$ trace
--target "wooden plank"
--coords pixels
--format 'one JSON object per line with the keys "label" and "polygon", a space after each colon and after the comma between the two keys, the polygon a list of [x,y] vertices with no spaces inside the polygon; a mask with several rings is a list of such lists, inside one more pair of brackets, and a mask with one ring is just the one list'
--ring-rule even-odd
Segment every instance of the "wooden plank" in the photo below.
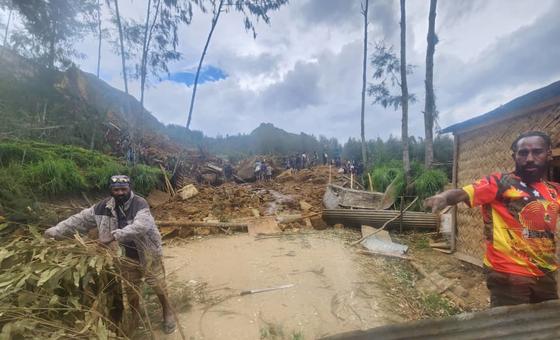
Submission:
{"label": "wooden plank", "polygon": [[452,254],[460,260],[480,267],[483,267],[483,261],[470,255],[459,252],[454,252],[456,253]]}
{"label": "wooden plank", "polygon": [[371,251],[367,250],[357,250],[357,253],[367,255],[377,255],[381,256],[390,257],[408,260],[412,260],[412,258],[408,256],[395,254],[390,253],[378,252]]}

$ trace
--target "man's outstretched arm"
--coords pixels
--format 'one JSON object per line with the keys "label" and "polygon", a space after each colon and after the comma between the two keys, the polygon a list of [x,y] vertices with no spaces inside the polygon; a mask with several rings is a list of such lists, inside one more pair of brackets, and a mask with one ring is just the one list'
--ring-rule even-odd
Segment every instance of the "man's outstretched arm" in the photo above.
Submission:
{"label": "man's outstretched arm", "polygon": [[463,202],[468,205],[470,201],[467,192],[462,189],[452,189],[443,192],[439,194],[435,195],[424,200],[424,208],[431,208],[432,213],[436,213],[442,210],[448,206],[456,205],[461,202]]}
{"label": "man's outstretched arm", "polygon": [[48,229],[43,233],[46,238],[53,238],[57,240],[61,240],[69,237],[77,231],[81,234],[87,233],[86,232],[96,226],[96,223],[94,213],[94,206],[89,208],[85,209],[78,213],[69,217],[66,220],[62,221],[55,226]]}

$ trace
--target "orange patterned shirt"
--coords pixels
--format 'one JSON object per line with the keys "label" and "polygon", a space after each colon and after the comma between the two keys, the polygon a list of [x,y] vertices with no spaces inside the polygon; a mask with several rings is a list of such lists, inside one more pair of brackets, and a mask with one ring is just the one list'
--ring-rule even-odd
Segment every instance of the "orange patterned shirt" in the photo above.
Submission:
{"label": "orange patterned shirt", "polygon": [[468,194],[470,206],[481,206],[485,226],[486,252],[484,258],[484,265],[496,271],[525,276],[543,276],[545,272],[549,272],[557,270],[555,238],[556,227],[560,205],[559,193],[560,185],[552,182],[542,181],[529,185],[525,183],[517,176],[512,173],[495,173],[462,188]]}

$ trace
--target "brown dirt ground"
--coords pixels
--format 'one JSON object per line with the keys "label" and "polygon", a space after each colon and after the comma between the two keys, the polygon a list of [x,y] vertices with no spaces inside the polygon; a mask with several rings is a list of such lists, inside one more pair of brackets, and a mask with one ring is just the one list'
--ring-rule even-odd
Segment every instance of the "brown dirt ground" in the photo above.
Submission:
{"label": "brown dirt ground", "polygon": [[[302,223],[296,223],[291,230],[271,237],[255,238],[246,234],[197,236],[185,238],[166,238],[165,243],[166,265],[171,285],[179,285],[188,291],[190,307],[180,311],[180,318],[189,339],[308,339],[355,329],[363,329],[394,322],[449,315],[457,312],[480,310],[488,307],[488,296],[481,269],[462,262],[452,256],[433,251],[428,245],[430,235],[423,233],[392,234],[393,240],[410,245],[409,255],[429,273],[436,273],[451,283],[450,288],[459,298],[460,305],[445,298],[433,300],[433,295],[442,296],[441,292],[429,290],[430,284],[405,260],[356,254],[357,247],[349,246],[350,242],[360,238],[358,230],[332,229],[321,231],[303,229]],[[157,220],[176,219],[198,221],[209,219],[229,221],[242,217],[252,217],[256,208],[261,216],[288,213],[300,213],[299,201],[303,200],[312,205],[311,211],[320,212],[325,186],[328,181],[328,167],[318,167],[312,170],[303,170],[293,174],[285,174],[272,181],[239,185],[228,183],[219,187],[197,186],[200,194],[186,201],[174,200],[152,209]],[[240,297],[239,292],[244,289],[269,287],[293,282],[294,288]],[[333,173],[333,182],[340,183],[344,180]],[[168,338],[179,338],[177,333]]]}
{"label": "brown dirt ground", "polygon": [[[165,264],[172,282],[185,282],[193,287],[202,287],[192,299],[191,308],[180,313],[179,317],[188,338],[203,339],[288,339],[298,338],[312,339],[345,331],[370,328],[404,320],[395,309],[389,296],[385,295],[385,283],[377,269],[384,260],[365,257],[356,253],[355,249],[342,242],[339,234],[325,232],[286,234],[276,238],[255,238],[243,233],[231,236],[216,235],[201,239],[192,239],[183,245],[167,247]],[[242,290],[271,287],[293,283],[293,287],[280,290],[240,296]],[[179,339],[177,333],[170,338]]]}

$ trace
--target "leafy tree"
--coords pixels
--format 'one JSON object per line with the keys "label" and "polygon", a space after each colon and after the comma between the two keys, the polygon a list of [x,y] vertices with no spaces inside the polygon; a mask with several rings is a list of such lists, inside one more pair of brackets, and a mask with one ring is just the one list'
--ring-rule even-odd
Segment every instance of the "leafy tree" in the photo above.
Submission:
{"label": "leafy tree", "polygon": [[244,18],[244,25],[246,30],[250,30],[253,34],[253,38],[256,38],[256,31],[251,17],[255,17],[257,21],[262,20],[269,25],[270,22],[269,11],[279,10],[282,6],[288,3],[288,0],[267,0],[263,1],[247,0],[209,0],[212,6],[212,11],[213,15],[210,30],[208,35],[198,64],[193,87],[186,126],[189,131],[192,116],[200,72],[214,31],[217,25],[220,16],[222,12],[226,12],[232,9],[243,14]]}
{"label": "leafy tree", "polygon": [[[402,105],[402,95],[391,91],[396,87],[401,87],[400,72],[401,66],[400,62],[395,53],[392,46],[387,46],[381,41],[376,43],[373,53],[370,58],[370,65],[374,68],[373,79],[377,82],[368,84],[368,95],[373,98],[373,104],[379,104],[385,108],[392,107],[396,110]],[[416,101],[416,95],[408,93],[408,101],[412,103]],[[412,75],[414,66],[409,64],[406,73]]]}
{"label": "leafy tree", "polygon": [[342,159],[345,160],[357,160],[361,159],[362,155],[361,154],[361,142],[354,138],[349,138],[342,148]]}
{"label": "leafy tree", "polygon": [[[368,91],[368,95],[373,97],[373,104],[379,104],[385,108],[392,107],[396,111],[399,107],[403,108],[401,140],[403,145],[402,152],[403,164],[406,173],[410,169],[409,164],[405,159],[409,159],[408,140],[408,103],[417,101],[414,94],[409,93],[406,85],[406,75],[412,73],[413,66],[409,64],[403,68],[401,62],[391,47],[387,47],[383,42],[377,42],[370,61],[374,69],[373,77],[376,82],[369,84]],[[396,87],[401,88],[401,93],[394,92]],[[401,47],[401,60],[403,51]],[[401,35],[401,40],[405,38]],[[405,82],[403,87],[403,80]]]}
{"label": "leafy tree", "polygon": [[21,53],[37,59],[43,60],[49,69],[54,69],[57,63],[64,66],[69,65],[71,57],[79,56],[73,45],[74,41],[81,37],[87,31],[94,30],[96,20],[90,15],[95,12],[97,4],[95,0],[83,0],[79,1],[67,0],[48,1],[44,0],[11,1],[10,7],[17,11],[25,29],[25,33],[21,32],[14,34],[12,38],[15,42],[14,47]]}
{"label": "leafy tree", "polygon": [[181,24],[190,24],[192,17],[192,3],[202,6],[200,0],[181,1],[177,0],[148,0],[145,21],[141,35],[131,36],[132,41],[142,46],[140,64],[136,66],[136,77],[140,78],[141,83],[140,94],[140,101],[142,108],[144,101],[144,94],[147,80],[148,72],[157,77],[163,72],[168,73],[168,63],[181,58],[181,54],[176,49],[179,42],[178,29]]}

